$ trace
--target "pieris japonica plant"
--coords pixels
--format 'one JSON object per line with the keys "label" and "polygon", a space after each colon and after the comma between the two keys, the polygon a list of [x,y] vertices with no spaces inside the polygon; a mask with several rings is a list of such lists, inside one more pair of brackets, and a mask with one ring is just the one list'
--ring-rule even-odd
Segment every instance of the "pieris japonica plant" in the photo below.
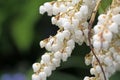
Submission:
{"label": "pieris japonica plant", "polygon": [[52,24],[58,26],[59,30],[58,30],[56,35],[50,37],[44,40],[40,41],[40,46],[41,48],[45,48],[48,52],[47,52],[41,56],[41,61],[37,63],[34,63],[32,67],[33,67],[34,74],[32,76],[32,80],[44,80],[51,75],[53,70],[60,66],[61,61],[66,61],[70,57],[72,52],[75,47],[75,43],[81,45],[84,43],[89,46],[91,50],[90,53],[85,56],[85,61],[86,65],[92,65],[92,67],[90,70],[91,75],[95,75],[92,77],[85,76],[84,80],[109,80],[110,77],[119,69],[120,65],[120,0],[112,0],[112,4],[108,7],[104,13],[98,15],[97,19],[98,19],[97,25],[93,25],[94,22],[96,17],[96,14],[101,3],[101,0],[55,0],[53,1],[44,3],[44,4],[40,6],[39,10],[41,14],[43,14],[47,12],[48,16],[52,16],[51,20]]}

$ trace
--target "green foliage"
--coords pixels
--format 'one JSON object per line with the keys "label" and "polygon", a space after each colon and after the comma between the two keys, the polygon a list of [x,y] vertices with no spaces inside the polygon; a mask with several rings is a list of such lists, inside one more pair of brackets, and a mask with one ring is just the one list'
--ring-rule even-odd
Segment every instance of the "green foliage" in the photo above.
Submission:
{"label": "green foliage", "polygon": [[60,68],[60,69],[71,68],[79,68],[88,69],[88,66],[87,68],[84,62],[84,56],[73,56],[69,58],[67,62],[63,63],[62,64]]}
{"label": "green foliage", "polygon": [[[8,37],[12,38],[13,41],[17,47],[20,51],[28,50],[31,46],[31,45],[33,42],[35,34],[34,26],[40,17],[41,15],[39,13],[39,6],[45,2],[51,0],[19,0],[21,1],[17,0],[14,0],[10,1],[0,1],[1,6],[0,9],[0,40],[2,41],[0,41],[2,45],[5,45],[1,42],[5,41],[6,37]],[[6,28],[10,30],[8,30],[6,32]],[[9,44],[11,44],[10,42]],[[3,50],[2,48],[1,50]]]}
{"label": "green foliage", "polygon": [[104,13],[105,13],[108,8],[110,5],[112,1],[113,0],[101,0],[101,3],[99,7],[98,12],[99,14]]}
{"label": "green foliage", "polygon": [[113,75],[110,79],[111,80],[120,80],[120,72],[115,72],[117,73]]}
{"label": "green foliage", "polygon": [[22,5],[21,15],[17,18],[15,19],[13,24],[11,25],[13,26],[12,29],[12,35],[15,42],[19,49],[25,50],[29,48],[33,40],[35,35],[34,34],[34,27],[35,23],[38,19],[39,17],[40,19],[39,12],[39,6],[44,2],[46,1],[44,0],[29,0],[31,1],[27,1],[29,2],[23,6]]}
{"label": "green foliage", "polygon": [[53,75],[49,77],[48,80],[80,80],[80,78],[73,76],[73,75],[62,72],[55,72],[52,74]]}

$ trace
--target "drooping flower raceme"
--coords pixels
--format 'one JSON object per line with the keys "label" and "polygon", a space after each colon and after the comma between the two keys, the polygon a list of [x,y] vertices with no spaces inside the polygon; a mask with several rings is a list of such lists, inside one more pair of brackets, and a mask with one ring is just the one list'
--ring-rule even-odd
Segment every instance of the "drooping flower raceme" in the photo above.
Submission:
{"label": "drooping flower raceme", "polygon": [[[86,41],[87,42],[88,27],[88,23],[87,20],[89,19],[96,2],[95,0],[89,0],[89,2],[85,0],[69,0],[64,1],[60,0],[62,1],[58,1],[48,2],[44,3],[44,5],[40,6],[40,13],[43,14],[46,12],[47,12],[49,16],[56,15],[51,18],[51,20],[52,24],[58,26],[60,28],[55,36],[51,36],[47,39],[40,41],[40,45],[42,49],[43,48],[45,47],[48,52],[47,52],[41,57],[41,61],[33,64],[33,69],[35,73],[35,74],[32,75],[32,80],[46,80],[46,77],[50,76],[53,70],[60,66],[61,60],[64,61],[66,61],[69,56],[70,58],[73,48],[74,50],[75,44],[75,42],[79,44],[80,45],[84,42]],[[91,2],[92,4],[88,3]]]}
{"label": "drooping flower raceme", "polygon": [[[75,43],[79,44],[80,46],[84,41],[89,47],[88,34],[88,29],[89,23],[87,22],[90,18],[93,10],[95,7],[98,0],[56,0],[58,1],[47,2],[42,5],[41,5],[39,9],[41,14],[43,14],[47,12],[48,16],[52,16],[51,20],[52,24],[58,26],[59,30],[58,30],[56,35],[50,37],[44,40],[40,41],[40,46],[41,48],[45,48],[48,52],[47,52],[41,56],[41,61],[33,64],[33,69],[34,73],[32,76],[32,80],[44,80],[51,75],[53,70],[60,66],[61,61],[67,61],[67,60],[71,55],[72,51],[75,47]],[[91,39],[92,45],[93,43],[94,50],[102,65],[107,79],[117,70],[117,66],[119,66],[120,62],[119,47],[120,45],[119,40],[119,36],[120,16],[119,11],[120,13],[120,8],[118,5],[117,7],[107,10],[107,14],[103,14],[99,15],[98,20],[98,22],[93,29],[93,36]],[[97,62],[95,56],[91,53],[85,57],[85,62],[87,65],[92,64],[92,67],[90,71],[92,75],[95,75],[95,77],[85,77],[84,80],[104,80],[103,74],[100,66]],[[117,54],[117,58],[116,56]]]}
{"label": "drooping flower raceme", "polygon": [[[95,53],[96,53],[96,55],[100,61],[101,64],[104,70],[106,78],[106,80],[110,80],[109,79],[111,76],[112,75],[119,69],[120,65],[120,34],[119,36],[120,32],[120,4],[119,6],[115,6],[109,9],[106,14],[100,14],[98,18],[98,22],[97,25],[95,25],[93,29],[94,33],[92,41]],[[101,71],[100,66],[95,58],[92,54],[91,52],[88,57],[87,55],[86,58],[86,64],[92,64],[93,68],[90,69],[91,74],[96,76],[94,77],[85,77],[84,80],[104,80],[104,75],[103,77],[102,70]],[[115,5],[117,5],[116,3]]]}

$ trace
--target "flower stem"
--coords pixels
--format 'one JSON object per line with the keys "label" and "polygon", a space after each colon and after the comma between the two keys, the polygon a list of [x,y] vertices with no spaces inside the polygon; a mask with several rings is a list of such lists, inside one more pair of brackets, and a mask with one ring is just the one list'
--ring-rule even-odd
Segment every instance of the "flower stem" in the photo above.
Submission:
{"label": "flower stem", "polygon": [[101,0],[98,0],[97,4],[96,2],[96,7],[94,8],[91,18],[89,22],[88,31],[89,29],[88,35],[88,39],[90,48],[98,63],[103,73],[104,79],[104,80],[108,80],[106,78],[105,72],[100,62],[100,61],[94,51],[94,49],[91,42],[91,31],[93,23],[95,19],[98,8],[101,2]]}

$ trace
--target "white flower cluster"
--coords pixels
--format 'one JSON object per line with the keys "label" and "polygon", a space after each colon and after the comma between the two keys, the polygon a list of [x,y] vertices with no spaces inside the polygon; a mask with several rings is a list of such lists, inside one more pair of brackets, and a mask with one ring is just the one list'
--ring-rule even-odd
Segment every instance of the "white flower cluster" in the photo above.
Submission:
{"label": "white flower cluster", "polygon": [[[47,2],[42,5],[39,9],[41,14],[47,13],[49,15],[47,16],[52,16],[51,20],[52,24],[58,26],[59,28],[56,35],[55,36],[51,36],[48,38],[44,40],[40,41],[40,46],[41,48],[45,48],[48,52],[47,52],[41,57],[41,61],[37,63],[34,63],[32,67],[33,67],[34,74],[32,76],[32,80],[44,80],[51,75],[53,70],[60,66],[61,61],[67,61],[68,57],[70,57],[73,49],[74,49],[76,43],[80,45],[85,41],[88,46],[89,44],[89,37],[88,33],[89,31],[88,29],[89,25],[87,21],[90,19],[92,12],[95,7],[98,0],[56,0],[58,1]],[[91,75],[94,75],[94,77],[90,77],[86,76],[83,80],[109,80],[109,79],[113,73],[114,74],[120,67],[120,2],[117,0],[113,0],[113,2],[111,6],[106,13],[107,14],[100,14],[98,18],[98,23],[94,27],[92,30],[92,38],[90,39],[93,46],[93,51],[95,52],[96,56],[95,55],[94,56],[92,50],[85,58],[85,63],[88,65],[92,64],[92,68],[90,70]]]}
{"label": "white flower cluster", "polygon": [[41,48],[45,48],[45,49],[50,52],[46,52],[41,58],[41,61],[37,63],[34,63],[32,67],[33,67],[34,73],[32,76],[32,80],[46,80],[46,77],[50,76],[53,70],[60,66],[61,60],[63,61],[63,62],[67,60],[67,58],[71,56],[72,50],[73,50],[75,46],[75,42],[79,44],[80,45],[84,42],[88,43],[87,42],[88,32],[88,24],[87,20],[89,19],[93,9],[95,7],[96,1],[97,0],[59,0],[57,1],[47,2],[43,4],[45,5],[40,6],[40,13],[43,14],[46,12],[47,12],[49,16],[50,16],[54,15],[51,20],[52,24],[57,26],[60,28],[55,36],[51,36],[47,39],[40,41],[40,44]]}
{"label": "white flower cluster", "polygon": [[[112,7],[108,10],[106,14],[103,14],[99,15],[98,20],[98,22],[96,26],[95,25],[93,30],[94,32],[92,43],[93,41],[94,52],[95,50],[96,55],[100,61],[101,64],[103,68],[105,74],[106,80],[110,80],[109,79],[111,76],[112,75],[118,70],[119,70],[120,66],[120,5],[118,6]],[[93,68],[90,69],[90,73],[93,75],[95,75],[95,77],[85,77],[84,80],[105,80],[104,77],[104,76],[99,64],[98,63],[96,59],[91,52],[90,54],[86,56],[85,60],[87,65],[92,64]]]}

